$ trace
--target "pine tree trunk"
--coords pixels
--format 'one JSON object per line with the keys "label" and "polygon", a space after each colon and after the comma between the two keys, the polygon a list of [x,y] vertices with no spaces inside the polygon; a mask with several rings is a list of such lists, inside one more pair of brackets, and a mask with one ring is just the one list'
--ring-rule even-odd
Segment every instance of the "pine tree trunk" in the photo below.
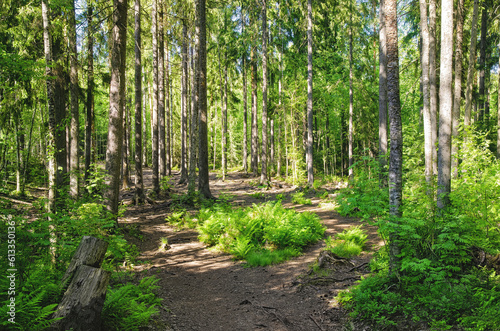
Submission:
{"label": "pine tree trunk", "polygon": [[198,85],[199,89],[199,98],[198,102],[199,112],[199,177],[198,190],[202,196],[208,199],[212,199],[213,197],[210,191],[209,181],[208,156],[207,122],[207,86],[206,43],[206,7],[205,0],[197,0],[198,8],[197,7],[198,18],[197,22],[199,37],[198,35],[199,45],[198,55],[199,57],[199,74],[196,75],[199,77]]}
{"label": "pine tree trunk", "polygon": [[88,182],[90,172],[90,168],[92,156],[93,126],[94,102],[94,96],[93,92],[94,86],[93,63],[93,9],[92,5],[88,5],[87,14],[87,54],[88,58],[87,79],[87,89],[86,112],[85,135],[85,163],[84,167],[85,172],[84,177],[85,182]]}
{"label": "pine tree trunk", "polygon": [[474,5],[472,21],[471,26],[471,44],[469,50],[469,63],[467,76],[466,97],[466,103],[464,113],[464,125],[466,129],[470,126],[471,122],[471,111],[473,94],[474,76],[474,71],[476,59],[477,30],[478,8],[479,4],[479,0],[474,0]]}
{"label": "pine tree trunk", "polygon": [[165,145],[166,161],[165,159],[166,165],[166,174],[170,176],[171,174],[171,152],[170,150],[172,142],[171,143],[170,124],[171,111],[172,107],[170,105],[171,96],[170,89],[169,90],[170,85],[169,66],[170,68],[169,61],[168,42],[167,40],[166,50],[167,48],[166,55],[166,68],[165,66],[166,72],[165,84],[166,96],[166,114],[165,129],[166,141]]}
{"label": "pine tree trunk", "polygon": [[[389,210],[393,222],[397,222],[401,216],[402,194],[402,153],[403,143],[400,100],[399,77],[398,33],[397,22],[397,0],[385,0],[384,8],[384,12],[386,20],[387,51],[387,76],[388,98],[388,105],[390,129],[390,141],[391,145],[389,163]],[[398,271],[400,262],[398,256],[400,253],[400,248],[397,243],[397,234],[391,231],[389,239],[390,272],[394,273]]]}
{"label": "pine tree trunk", "polygon": [[130,168],[129,157],[130,135],[129,110],[128,106],[124,101],[123,106],[124,119],[123,128],[123,139],[122,162],[122,189],[130,189]]}
{"label": "pine tree trunk", "polygon": [[109,105],[109,119],[108,134],[106,156],[106,177],[105,181],[107,186],[106,199],[107,210],[117,217],[118,212],[120,171],[120,165],[122,149],[123,133],[123,102],[121,82],[122,70],[124,75],[125,63],[125,50],[126,44],[127,0],[114,0],[113,23],[111,34],[112,41],[111,58],[111,75]]}
{"label": "pine tree trunk", "polygon": [[[199,79],[198,60],[198,53],[199,44],[198,35],[198,30],[195,35],[194,46],[194,53],[192,57],[192,67],[193,71],[192,78],[192,86],[191,90],[192,96],[192,100],[191,105],[192,107],[190,123],[191,121],[190,148],[189,166],[188,183],[188,193],[191,197],[195,191],[196,172],[198,148],[199,148],[198,139],[198,98],[199,88],[198,84]],[[196,23],[196,29],[198,29],[198,24]]]}
{"label": "pine tree trunk", "polygon": [[452,121],[453,99],[452,87],[453,69],[453,0],[442,0],[441,29],[441,48],[440,81],[440,99],[439,122],[438,170],[437,208],[444,209],[449,205],[449,195],[451,188],[451,145]]}
{"label": "pine tree trunk", "polygon": [[262,144],[261,167],[261,172],[260,183],[263,185],[268,183],[267,163],[268,161],[268,146],[267,127],[268,117],[267,110],[268,98],[267,94],[268,84],[268,67],[267,60],[268,62],[267,45],[268,34],[267,31],[267,0],[263,0],[262,19],[262,71],[263,75],[262,90],[263,99],[262,104]]}
{"label": "pine tree trunk", "polygon": [[79,139],[79,105],[78,100],[79,93],[78,72],[76,36],[76,26],[74,1],[70,1],[70,5],[71,9],[68,13],[69,17],[69,45],[71,54],[70,55],[70,75],[71,111],[70,134],[70,195],[73,199],[77,199],[79,194],[79,155],[78,151]]}
{"label": "pine tree trunk", "polygon": [[[497,151],[496,153],[497,159],[500,159],[500,72],[498,72],[498,88],[497,95],[498,93],[497,99],[498,97],[497,104]],[[499,69],[500,67],[500,56],[499,58]],[[498,47],[500,50],[500,41]],[[500,16],[499,18],[499,25],[500,23]]]}
{"label": "pine tree trunk", "polygon": [[[423,113],[424,135],[425,174],[427,184],[431,186],[433,176],[432,131],[430,107],[430,92],[429,69],[429,49],[430,43],[429,36],[429,32],[427,20],[427,5],[426,0],[420,0],[420,24],[422,43],[422,81],[423,103]],[[432,194],[430,190],[427,193]]]}
{"label": "pine tree trunk", "polygon": [[164,5],[163,0],[159,0],[158,9],[158,42],[159,46],[158,51],[158,102],[158,149],[159,157],[158,155],[159,179],[166,175],[166,151],[165,142],[166,138],[165,125],[165,65],[164,56],[165,52],[164,41]]}
{"label": "pine tree trunk", "polygon": [[134,10],[135,26],[134,34],[135,38],[135,195],[134,199],[136,204],[143,203],[145,199],[144,193],[143,174],[143,161],[142,138],[143,137],[142,130],[143,126],[142,120],[143,112],[141,104],[142,102],[142,67],[141,46],[142,48],[141,39],[141,7],[140,0],[135,0]]}
{"label": "pine tree trunk", "polygon": [[251,98],[251,108],[252,110],[251,119],[251,170],[254,177],[258,176],[258,135],[257,112],[257,64],[255,56],[256,49],[255,45],[252,45],[251,52],[251,69],[252,67],[251,76],[252,93]]}
{"label": "pine tree trunk", "polygon": [[153,72],[152,113],[151,111],[152,123],[152,172],[153,190],[157,195],[160,191],[159,178],[160,177],[159,170],[159,98],[159,89],[158,56],[159,51],[158,48],[158,0],[153,0],[152,7],[152,48],[153,66],[152,70]]}
{"label": "pine tree trunk", "polygon": [[246,174],[248,171],[248,129],[247,122],[248,124],[247,99],[247,93],[246,70],[246,54],[243,54],[242,61],[243,96],[243,153],[243,169]]}
{"label": "pine tree trunk", "polygon": [[459,146],[458,142],[459,132],[458,130],[460,118],[461,95],[462,87],[462,61],[463,53],[462,55],[463,34],[464,12],[464,0],[458,0],[457,7],[456,27],[455,58],[455,71],[453,102],[453,114],[452,137],[452,174],[454,178],[458,178],[458,158]]}
{"label": "pine tree trunk", "polygon": [[188,39],[187,32],[187,24],[185,20],[183,20],[182,25],[182,66],[181,89],[181,147],[181,165],[180,163],[181,176],[178,184],[184,184],[187,180],[187,113],[188,101],[187,97],[188,91],[187,92],[188,72],[188,56],[187,43]]}
{"label": "pine tree trunk", "polygon": [[[312,128],[313,124],[313,65],[312,54],[313,42],[312,31],[313,27],[312,22],[312,0],[308,0],[307,5],[307,22],[308,26],[307,31],[308,64],[307,85],[308,94],[307,105],[307,120],[308,126],[307,131],[308,135],[307,140],[307,171],[308,183],[309,187],[313,187],[314,180],[313,163],[313,132]],[[352,47],[352,38],[351,40],[351,49]],[[352,55],[352,49],[351,52]]]}
{"label": "pine tree trunk", "polygon": [[349,165],[348,163],[349,169],[348,171],[349,175],[349,180],[353,180],[354,173],[353,170],[354,159],[353,156],[353,146],[354,142],[353,131],[354,131],[353,124],[353,43],[352,18],[351,21],[349,31],[349,121],[348,144],[348,151]]}
{"label": "pine tree trunk", "polygon": [[[386,39],[386,32],[384,11],[380,10],[379,18],[380,22],[379,37],[379,112],[379,165],[380,169],[379,180],[379,185],[381,188],[387,186],[387,158],[388,146],[387,135],[388,137],[387,128],[387,72]],[[384,0],[380,0],[380,8],[384,7]]]}

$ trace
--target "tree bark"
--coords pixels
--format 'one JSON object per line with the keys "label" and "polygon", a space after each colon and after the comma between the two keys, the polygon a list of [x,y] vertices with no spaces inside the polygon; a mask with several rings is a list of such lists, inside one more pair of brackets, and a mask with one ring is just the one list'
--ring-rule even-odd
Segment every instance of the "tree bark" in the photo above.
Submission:
{"label": "tree bark", "polygon": [[87,54],[88,58],[87,79],[87,89],[86,112],[85,135],[85,163],[84,167],[85,172],[84,176],[85,182],[88,182],[90,174],[90,169],[92,154],[93,121],[94,107],[94,96],[93,92],[94,86],[93,63],[93,7],[89,3],[87,11]]}
{"label": "tree bark", "polygon": [[[198,41],[199,31],[198,23],[195,23],[195,28],[196,30],[194,44],[194,53],[192,57],[192,66],[193,70],[192,81],[192,87],[191,91],[192,95],[192,100],[191,104],[192,108],[190,121],[191,123],[190,148],[188,188],[188,193],[191,197],[195,191],[196,172],[197,160],[197,151],[199,147],[198,140],[198,98],[199,90],[198,81],[199,83],[198,57],[199,39]],[[198,20],[198,14],[196,14],[196,20]],[[194,6],[198,6],[197,2]]]}
{"label": "tree bark", "polygon": [[381,188],[387,186],[387,154],[388,150],[387,131],[387,73],[386,36],[385,17],[383,9],[385,0],[380,0],[380,7],[381,9],[379,14],[380,18],[379,41],[380,42],[379,49],[379,164],[380,168],[379,181],[379,185]]}
{"label": "tree bark", "polygon": [[432,150],[432,173],[434,176],[437,172],[437,152],[436,148],[437,138],[437,121],[438,99],[436,57],[437,59],[436,42],[436,0],[429,0],[429,70],[430,92],[430,104],[431,126],[431,134],[432,140],[431,144]]}
{"label": "tree bark", "polygon": [[247,124],[248,120],[247,103],[247,93],[246,70],[246,54],[243,54],[242,58],[242,62],[243,96],[243,169],[246,174],[248,171],[248,128]]}
{"label": "tree bark", "polygon": [[452,157],[452,174],[454,178],[458,178],[458,153],[459,149],[458,140],[459,134],[458,130],[460,118],[461,95],[462,87],[462,61],[463,53],[462,55],[463,35],[464,9],[464,0],[458,0],[457,5],[456,30],[455,55],[455,72],[453,102],[453,113],[452,136],[452,149],[451,153]]}
{"label": "tree bark", "polygon": [[185,20],[183,20],[182,25],[182,46],[181,50],[182,54],[182,66],[181,89],[181,156],[181,165],[180,163],[181,176],[178,184],[184,184],[187,180],[187,112],[187,95],[188,67],[187,34],[187,24]]}
{"label": "tree bark", "polygon": [[485,117],[485,111],[487,100],[485,92],[486,90],[485,86],[486,80],[486,59],[487,37],[488,15],[488,5],[487,0],[484,0],[483,3],[481,22],[481,36],[480,47],[479,70],[479,105],[478,122],[482,128],[486,128],[487,120]]}
{"label": "tree bark", "polygon": [[165,125],[165,69],[164,56],[165,52],[164,41],[164,4],[163,0],[160,0],[158,7],[158,40],[158,80],[158,142],[158,170],[160,179],[164,176],[166,176],[166,151],[165,142],[166,138]]}
{"label": "tree bark", "polygon": [[[496,155],[497,159],[500,159],[500,72],[498,72],[498,82],[497,99],[498,97],[497,104],[497,151]],[[500,41],[498,45],[499,51],[500,49]],[[500,67],[500,56],[499,58],[499,69]],[[500,23],[500,16],[499,18],[499,25]]]}
{"label": "tree bark", "polygon": [[135,26],[134,34],[135,38],[135,198],[136,204],[143,203],[145,199],[144,193],[143,174],[142,165],[143,167],[142,132],[142,67],[141,46],[142,48],[141,39],[141,7],[140,0],[135,0],[134,10]]}
{"label": "tree bark", "polygon": [[198,85],[199,89],[199,99],[198,103],[199,111],[199,177],[198,190],[202,196],[208,199],[213,199],[210,189],[209,183],[208,152],[207,125],[207,81],[206,77],[207,73],[206,56],[206,5],[205,0],[197,0],[198,6],[197,10],[198,14],[198,19],[197,21],[199,37],[198,35],[199,45],[198,55],[199,57],[199,74],[196,75],[199,77]]}
{"label": "tree bark", "polygon": [[45,72],[46,80],[47,99],[48,107],[49,129],[47,133],[47,155],[48,189],[48,210],[51,214],[56,212],[57,187],[56,176],[55,143],[56,130],[55,113],[55,102],[54,83],[52,69],[52,43],[50,31],[49,8],[47,4],[47,0],[42,0],[43,37],[44,41],[44,50],[46,66]]}
{"label": "tree bark", "polygon": [[[429,48],[430,44],[429,35],[429,31],[427,19],[427,4],[426,0],[420,0],[420,25],[422,41],[422,81],[423,103],[423,113],[424,135],[425,174],[425,178],[428,186],[432,184],[433,169],[432,138],[432,128],[430,106],[430,92],[429,69]],[[432,194],[432,190],[428,190],[428,194]]]}
{"label": "tree bark", "polygon": [[73,199],[77,199],[79,194],[79,155],[78,151],[79,137],[79,95],[78,70],[76,37],[76,25],[74,1],[70,1],[71,10],[69,12],[69,33],[70,61],[70,83],[71,87],[70,91],[71,95],[71,112],[70,135],[70,195]]}
{"label": "tree bark", "polygon": [[252,108],[251,120],[251,168],[253,176],[256,177],[258,174],[258,135],[257,112],[257,64],[255,56],[256,49],[255,45],[252,45],[251,52],[251,69],[252,67],[251,76],[252,93],[251,98],[251,110]]}
{"label": "tree bark", "polygon": [[439,123],[438,169],[437,207],[442,210],[449,205],[449,195],[451,188],[451,144],[452,122],[453,95],[452,90],[453,66],[453,0],[442,0],[441,17],[441,53],[440,76],[440,100]]}
{"label": "tree bark", "polygon": [[354,173],[353,170],[354,159],[353,156],[353,146],[354,142],[353,131],[354,131],[353,124],[353,37],[352,16],[351,18],[349,30],[349,121],[348,144],[349,171],[348,169],[349,176],[349,180],[353,180]]}
{"label": "tree bark", "polygon": [[152,48],[153,66],[152,70],[153,74],[153,87],[152,100],[153,102],[151,115],[152,119],[152,170],[153,190],[157,195],[160,190],[159,179],[160,181],[159,164],[159,99],[159,93],[158,89],[159,85],[158,60],[158,52],[159,54],[158,45],[158,0],[153,0],[152,5]]}
{"label": "tree bark", "polygon": [[469,50],[469,63],[467,76],[466,97],[466,102],[464,114],[464,125],[466,130],[470,126],[471,122],[471,112],[473,92],[474,77],[474,73],[476,57],[477,30],[478,8],[479,4],[479,0],[474,0],[474,4],[473,15],[471,26],[471,44]]}
{"label": "tree bark", "polygon": [[123,131],[123,102],[121,84],[122,71],[125,67],[124,49],[126,45],[127,9],[127,0],[114,0],[113,23],[111,34],[112,41],[111,56],[111,77],[109,103],[110,107],[109,112],[109,120],[107,144],[106,157],[106,176],[105,181],[107,186],[106,195],[106,202],[107,210],[113,214],[116,219],[118,213],[120,169],[120,165],[122,149]]}
{"label": "tree bark", "polygon": [[[384,12],[386,19],[387,53],[387,71],[388,103],[390,130],[390,141],[391,145],[389,163],[389,209],[393,222],[398,222],[401,216],[402,194],[402,153],[403,143],[400,100],[399,77],[398,33],[397,24],[397,0],[385,0],[384,7]],[[400,262],[398,256],[400,253],[400,248],[397,242],[397,234],[391,231],[389,239],[390,273],[398,272]]]}
{"label": "tree bark", "polygon": [[165,145],[166,155],[166,171],[168,176],[172,175],[171,174],[171,144],[173,144],[171,140],[170,127],[170,120],[172,108],[170,105],[171,95],[169,87],[170,87],[170,81],[169,70],[170,66],[169,61],[168,42],[167,40],[166,51],[166,68],[165,66],[166,72],[165,84],[166,92],[166,119],[165,124],[166,128],[165,129],[166,141]]}
{"label": "tree bark", "polygon": [[267,60],[268,62],[267,45],[268,34],[267,31],[267,0],[263,0],[262,17],[262,75],[263,73],[262,92],[263,97],[262,106],[262,144],[261,167],[261,174],[260,181],[261,185],[267,184],[269,180],[267,171],[268,153],[268,144],[267,127],[268,117],[267,110],[268,98],[267,94],[268,86],[268,67]]}
{"label": "tree bark", "polygon": [[[308,135],[307,140],[307,171],[308,183],[309,187],[313,187],[314,180],[313,161],[313,132],[312,128],[313,124],[313,61],[312,57],[313,47],[313,40],[312,31],[313,27],[312,20],[312,0],[308,0],[307,5],[307,22],[308,26],[307,31],[308,64],[307,85],[308,85],[307,112],[308,126],[307,131]],[[352,38],[351,40],[351,49],[352,47]],[[351,52],[352,55],[352,49]]]}

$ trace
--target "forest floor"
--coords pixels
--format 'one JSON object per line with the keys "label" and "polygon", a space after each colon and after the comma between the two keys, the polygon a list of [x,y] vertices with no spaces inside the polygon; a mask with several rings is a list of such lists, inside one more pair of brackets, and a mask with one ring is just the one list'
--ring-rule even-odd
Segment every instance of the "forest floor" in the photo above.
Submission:
{"label": "forest floor", "polygon": [[[337,212],[321,208],[319,199],[311,193],[305,197],[312,199],[312,205],[298,205],[291,203],[290,195],[297,189],[281,181],[272,180],[272,189],[265,190],[255,187],[256,179],[240,172],[228,174],[224,182],[212,173],[210,179],[211,190],[214,196],[229,195],[231,204],[244,207],[274,199],[277,194],[284,194],[283,206],[302,212],[307,211],[316,213],[321,219],[326,228],[325,238],[352,226],[361,225],[368,232],[367,253],[347,261],[337,261],[329,267],[335,272],[327,274],[313,274],[311,267],[317,260],[325,245],[324,240],[306,248],[302,255],[280,264],[264,267],[246,267],[244,262],[234,260],[230,255],[213,252],[197,239],[198,233],[190,229],[179,229],[168,224],[165,219],[171,212],[169,198],[151,205],[129,206],[119,222],[123,227],[137,229],[141,235],[130,236],[130,241],[138,247],[140,264],[134,267],[140,277],[154,275],[159,278],[159,295],[163,300],[160,313],[150,325],[150,330],[201,330],[205,331],[254,330],[367,330],[365,326],[349,321],[347,312],[334,300],[339,291],[346,289],[362,276],[369,273],[368,263],[374,251],[383,244],[374,227],[361,223],[358,219],[340,216]],[[172,193],[184,193],[187,185],[173,185]],[[151,189],[151,172],[148,168],[145,172],[146,188]],[[256,199],[249,194],[258,191],[264,192],[266,199]],[[161,238],[168,238],[169,249],[160,250]],[[124,202],[133,198],[130,190],[122,193]],[[332,193],[338,188],[332,184],[323,188]],[[172,183],[178,183],[179,174],[173,174]]]}

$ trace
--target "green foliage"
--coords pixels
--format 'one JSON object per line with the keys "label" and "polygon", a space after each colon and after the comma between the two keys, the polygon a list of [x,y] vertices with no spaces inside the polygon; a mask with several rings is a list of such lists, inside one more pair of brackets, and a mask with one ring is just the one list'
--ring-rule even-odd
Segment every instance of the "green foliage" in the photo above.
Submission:
{"label": "green foliage", "polygon": [[357,162],[353,165],[356,175],[352,183],[352,188],[344,189],[336,199],[339,205],[338,210],[341,215],[348,215],[366,218],[373,216],[382,216],[387,214],[389,201],[388,196],[388,189],[379,188],[379,179],[378,172],[379,164],[377,160],[373,158],[363,157],[361,161]]}
{"label": "green foliage", "polygon": [[256,192],[248,194],[250,196],[256,199],[265,199],[266,197],[264,193],[259,191],[256,191]]}
{"label": "green foliage", "polygon": [[137,330],[148,325],[150,318],[158,312],[156,307],[161,304],[161,299],[157,298],[154,292],[160,287],[156,283],[160,280],[155,277],[146,277],[141,280],[139,284],[121,284],[108,289],[106,298],[102,312],[103,326],[105,330]]}
{"label": "green foliage", "polygon": [[178,210],[180,211],[175,211],[165,219],[170,224],[175,226],[179,228],[188,228],[192,229],[196,228],[197,224],[197,220],[191,218],[189,213],[184,210]]}
{"label": "green foliage", "polygon": [[348,258],[359,255],[362,251],[365,245],[367,238],[366,231],[362,230],[360,226],[355,226],[345,230],[342,232],[335,235],[335,239],[329,236],[326,240],[326,249],[337,255],[341,257]]}
{"label": "green foliage", "polygon": [[[395,271],[389,276],[389,259],[387,249],[379,250],[371,264],[371,268],[375,275],[365,279],[349,292],[345,292],[338,298],[352,311],[352,315],[366,320],[379,327],[398,328],[398,323],[409,321],[426,324],[433,329],[449,329],[492,330],[498,328],[500,321],[500,277],[490,270],[479,267],[476,257],[479,251],[495,255],[500,253],[499,209],[498,192],[500,192],[500,165],[489,151],[486,138],[471,135],[462,147],[459,157],[464,161],[458,167],[459,178],[454,178],[450,197],[451,205],[444,211],[438,211],[435,206],[435,200],[426,193],[433,189],[426,184],[422,175],[413,170],[405,175],[405,204],[402,209],[403,217],[396,219],[380,217],[377,223],[381,236],[387,239],[392,232],[391,240],[400,248],[399,263]],[[357,201],[361,200],[362,190],[354,188],[350,194]],[[374,208],[369,216],[384,215]],[[366,188],[366,180],[355,182]],[[361,211],[371,211],[358,204]]]}
{"label": "green foliage", "polygon": [[308,199],[304,197],[305,192],[297,192],[293,194],[292,195],[292,203],[307,205],[311,205],[312,203],[311,199]]}
{"label": "green foliage", "polygon": [[272,263],[277,263],[297,255],[303,247],[320,239],[323,235],[325,230],[317,216],[311,213],[300,213],[283,208],[280,202],[270,202],[243,209],[233,209],[228,205],[217,205],[210,209],[202,209],[198,216],[200,224],[198,228],[200,234],[199,239],[210,246],[215,246],[220,250],[232,254],[238,259],[246,259],[249,265],[266,265]]}
{"label": "green foliage", "polygon": [[160,187],[161,191],[166,192],[170,191],[173,185],[172,184],[172,180],[171,176],[163,176],[160,181]]}

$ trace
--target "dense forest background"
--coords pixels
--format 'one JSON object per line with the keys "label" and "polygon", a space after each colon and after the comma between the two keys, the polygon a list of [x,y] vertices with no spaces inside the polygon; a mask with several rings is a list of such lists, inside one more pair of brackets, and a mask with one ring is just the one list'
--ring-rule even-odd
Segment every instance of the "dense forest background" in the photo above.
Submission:
{"label": "dense forest background", "polygon": [[[180,173],[178,184],[188,185],[185,201],[195,204],[203,198],[215,200],[210,190],[209,172],[215,172],[223,181],[229,172],[239,171],[254,177],[264,189],[272,186],[273,179],[282,179],[298,187],[317,189],[327,182],[349,182],[337,200],[339,213],[358,216],[379,226],[381,236],[387,243],[371,278],[340,299],[359,316],[385,326],[392,325],[391,314],[426,320],[436,327],[451,325],[483,329],[494,329],[500,303],[498,276],[492,270],[498,267],[500,190],[500,5],[492,0],[349,1],[339,0],[315,1],[263,0],[259,1],[83,0],[4,0],[0,6],[0,194],[5,198],[31,198],[34,189],[44,192],[36,203],[41,221],[35,225],[19,214],[20,233],[39,244],[27,247],[25,254],[44,251],[44,261],[54,261],[54,243],[68,240],[57,254],[66,257],[56,268],[61,273],[76,246],[80,225],[66,221],[72,217],[91,225],[91,235],[110,236],[114,251],[107,267],[130,258],[131,246],[125,243],[116,219],[124,212],[119,202],[120,190],[131,190],[136,204],[149,203],[168,195],[173,173]],[[38,272],[53,268],[49,262],[30,265],[26,259],[25,277],[43,283]],[[40,298],[28,297],[26,305],[48,304],[45,319],[53,307],[52,291],[44,291]],[[143,170],[152,168],[152,189],[145,189]],[[5,219],[12,214],[11,200],[2,200]],[[411,315],[409,308],[432,307]],[[29,228],[40,225],[40,238]],[[380,307],[369,306],[368,301],[380,302]],[[379,286],[390,289],[394,290],[378,293]],[[101,220],[94,224],[87,214]],[[446,289],[452,297],[441,296]],[[427,294],[424,287],[436,289]]]}

